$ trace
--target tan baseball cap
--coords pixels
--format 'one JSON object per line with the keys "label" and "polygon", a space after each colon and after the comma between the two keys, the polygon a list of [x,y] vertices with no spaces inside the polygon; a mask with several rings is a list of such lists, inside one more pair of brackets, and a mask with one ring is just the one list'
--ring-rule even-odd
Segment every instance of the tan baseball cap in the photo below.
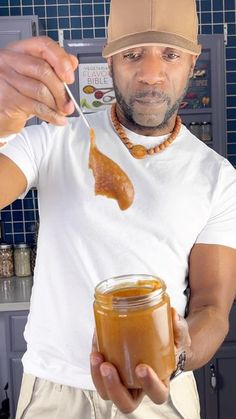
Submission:
{"label": "tan baseball cap", "polygon": [[108,39],[103,51],[103,57],[108,57],[128,49],[139,46],[152,45],[160,45],[174,47],[194,55],[199,55],[201,51],[201,47],[198,43],[198,20],[195,0],[111,0],[110,16],[108,26]]}

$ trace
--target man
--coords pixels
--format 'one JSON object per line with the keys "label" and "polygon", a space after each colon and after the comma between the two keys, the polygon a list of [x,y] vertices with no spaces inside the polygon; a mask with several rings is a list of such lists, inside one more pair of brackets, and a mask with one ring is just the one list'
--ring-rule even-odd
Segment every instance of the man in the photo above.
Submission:
{"label": "man", "polygon": [[[22,41],[11,45],[0,53],[0,133],[3,142],[9,142],[1,148],[0,163],[0,207],[4,207],[35,185],[38,190],[40,213],[40,225],[38,251],[30,313],[25,333],[27,351],[23,358],[24,376],[16,419],[130,418],[134,419],[171,418],[200,419],[199,405],[195,382],[191,371],[204,365],[215,353],[228,331],[228,316],[235,294],[236,242],[236,174],[230,163],[202,143],[178,122],[177,115],[179,105],[186,91],[200,48],[197,42],[197,20],[195,0],[112,0],[108,41],[103,53],[108,61],[113,78],[117,102],[111,118],[110,111],[88,115],[90,126],[94,128],[99,149],[119,164],[132,180],[135,191],[134,203],[125,211],[121,211],[115,201],[93,194],[94,180],[87,166],[89,153],[88,131],[80,117],[68,121],[65,116],[73,112],[73,106],[66,96],[62,82],[71,83],[77,64],[75,60],[47,38]],[[157,275],[165,280],[172,305],[176,310],[173,315],[176,352],[186,352],[185,371],[174,379],[161,382],[148,365],[137,365],[136,373],[143,391],[130,391],[124,387],[114,366],[106,362],[96,348],[96,338],[91,356],[91,374],[88,360],[93,333],[92,307],[94,287],[100,280],[119,275],[138,272]],[[33,114],[51,123],[22,130],[26,122]],[[187,285],[190,290],[188,313],[185,321],[186,293]]]}

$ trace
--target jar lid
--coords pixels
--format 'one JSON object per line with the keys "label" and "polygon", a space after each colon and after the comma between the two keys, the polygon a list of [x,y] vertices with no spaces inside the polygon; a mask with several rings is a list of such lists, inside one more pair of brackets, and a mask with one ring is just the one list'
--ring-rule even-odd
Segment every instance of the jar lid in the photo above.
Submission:
{"label": "jar lid", "polygon": [[0,244],[0,249],[11,249],[12,247],[12,245],[11,244],[1,243]]}
{"label": "jar lid", "polygon": [[199,122],[196,122],[194,121],[189,124],[190,126],[193,125],[200,125]]}
{"label": "jar lid", "polygon": [[210,122],[206,121],[204,121],[203,120],[202,125],[210,125]]}
{"label": "jar lid", "polygon": [[18,244],[17,244],[13,247],[16,248],[29,248],[29,245],[25,243],[20,243]]}

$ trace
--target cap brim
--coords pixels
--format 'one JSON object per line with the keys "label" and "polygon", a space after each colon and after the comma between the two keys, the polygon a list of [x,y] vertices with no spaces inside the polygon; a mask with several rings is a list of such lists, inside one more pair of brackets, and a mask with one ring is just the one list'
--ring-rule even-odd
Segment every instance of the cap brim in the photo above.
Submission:
{"label": "cap brim", "polygon": [[152,31],[147,32],[139,33],[132,34],[118,39],[110,42],[104,47],[102,55],[106,58],[131,48],[142,46],[159,45],[163,46],[172,47],[191,54],[198,56],[201,52],[201,45],[198,44],[192,41],[177,35],[169,33]]}

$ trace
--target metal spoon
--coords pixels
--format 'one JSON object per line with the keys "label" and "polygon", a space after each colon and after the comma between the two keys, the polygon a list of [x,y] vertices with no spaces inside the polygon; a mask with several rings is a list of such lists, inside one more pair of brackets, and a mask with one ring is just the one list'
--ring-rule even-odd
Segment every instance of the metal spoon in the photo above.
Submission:
{"label": "metal spoon", "polygon": [[65,82],[63,83],[66,90],[75,107],[79,114],[82,118],[84,122],[88,128],[89,130],[90,128],[89,124],[85,116],[77,102],[68,86]]}

